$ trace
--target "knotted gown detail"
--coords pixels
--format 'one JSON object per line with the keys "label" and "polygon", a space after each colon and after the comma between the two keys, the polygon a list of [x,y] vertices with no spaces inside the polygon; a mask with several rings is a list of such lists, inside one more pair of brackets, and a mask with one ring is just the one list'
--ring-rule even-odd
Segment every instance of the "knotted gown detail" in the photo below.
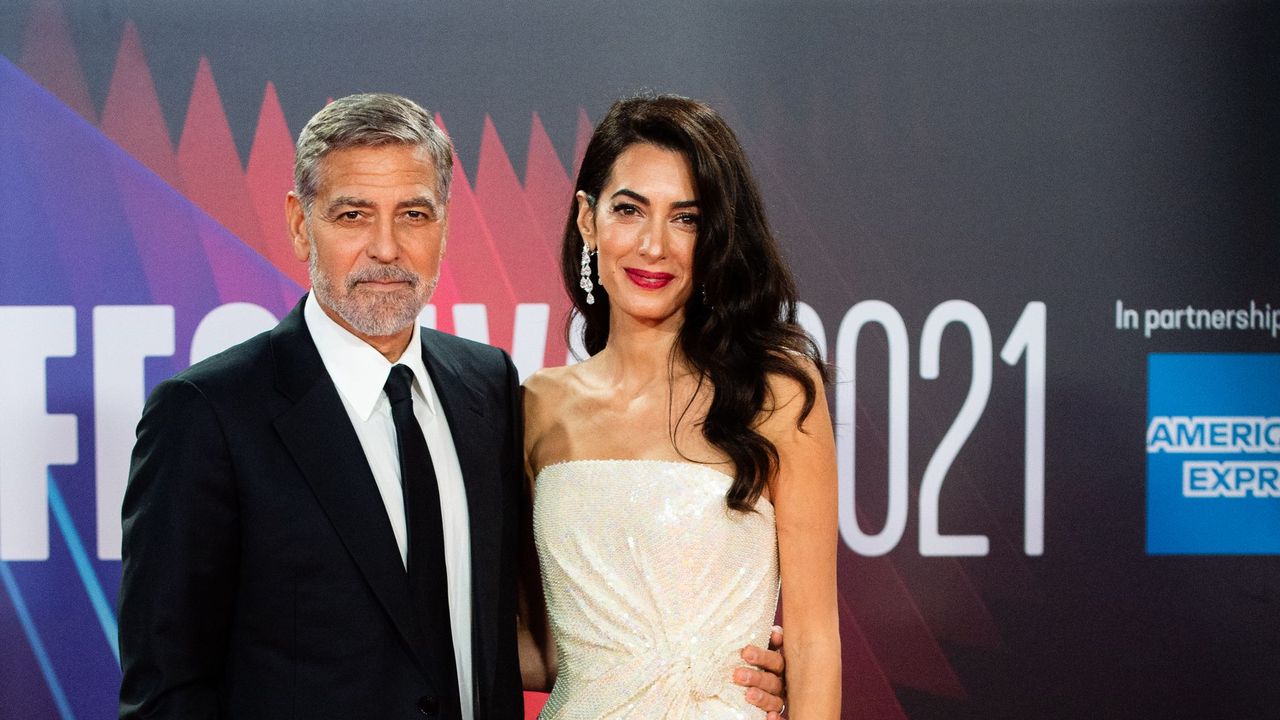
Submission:
{"label": "knotted gown detail", "polygon": [[748,643],[765,646],[775,613],[779,579],[773,506],[762,497],[752,513],[729,510],[724,499],[733,478],[706,466],[685,462],[630,460],[574,460],[546,466],[539,474],[535,485],[534,530],[551,626],[558,653],[558,678],[541,716],[544,720],[623,718],[764,718],[764,713],[746,702],[743,688],[732,683],[733,668],[743,665],[738,652]]}

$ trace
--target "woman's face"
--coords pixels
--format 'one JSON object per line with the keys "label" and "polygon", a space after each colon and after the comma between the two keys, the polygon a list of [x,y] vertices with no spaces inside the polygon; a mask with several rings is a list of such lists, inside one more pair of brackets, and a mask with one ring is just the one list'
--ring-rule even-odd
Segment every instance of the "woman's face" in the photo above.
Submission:
{"label": "woman's face", "polygon": [[578,227],[589,247],[598,252],[599,283],[607,290],[611,306],[611,327],[618,328],[620,321],[630,318],[651,326],[682,322],[684,307],[694,287],[693,256],[700,215],[691,164],[682,153],[645,143],[631,145],[617,158],[604,188],[592,206],[584,192],[578,192]]}

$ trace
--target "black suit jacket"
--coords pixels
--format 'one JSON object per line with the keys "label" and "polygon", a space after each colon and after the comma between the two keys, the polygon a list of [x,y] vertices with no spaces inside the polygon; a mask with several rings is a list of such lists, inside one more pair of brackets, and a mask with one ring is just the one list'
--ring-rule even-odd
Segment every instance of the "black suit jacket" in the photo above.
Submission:
{"label": "black suit jacket", "polygon": [[[140,422],[123,509],[123,576],[120,593],[121,718],[360,719],[423,718],[418,702],[435,691],[423,651],[430,634],[415,626],[406,575],[381,497],[348,416],[303,321],[300,303],[277,327],[194,366],[159,385],[149,399]],[[520,412],[515,368],[502,350],[423,329],[423,358],[449,422],[463,474],[470,516],[473,608],[473,659],[476,719],[521,718],[523,710],[515,637],[518,524],[522,510]]]}

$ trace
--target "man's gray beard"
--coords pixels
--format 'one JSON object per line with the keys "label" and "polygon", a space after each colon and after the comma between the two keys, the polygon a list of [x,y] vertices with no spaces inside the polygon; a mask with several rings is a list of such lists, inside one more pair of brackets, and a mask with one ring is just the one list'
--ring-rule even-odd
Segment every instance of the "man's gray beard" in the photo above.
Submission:
{"label": "man's gray beard", "polygon": [[[390,336],[411,327],[433,292],[437,281],[436,276],[426,282],[418,275],[399,266],[389,265],[365,268],[353,272],[344,279],[345,286],[340,294],[335,293],[333,285],[327,276],[319,271],[315,241],[311,241],[309,272],[313,293],[322,306],[334,311],[349,325],[362,334],[373,337]],[[398,281],[410,283],[408,290],[385,293],[360,291],[356,283],[368,281]]]}

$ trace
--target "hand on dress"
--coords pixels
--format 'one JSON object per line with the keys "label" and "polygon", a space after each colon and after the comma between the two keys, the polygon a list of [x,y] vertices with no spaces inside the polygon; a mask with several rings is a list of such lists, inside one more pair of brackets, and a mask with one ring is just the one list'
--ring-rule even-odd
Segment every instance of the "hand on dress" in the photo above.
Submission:
{"label": "hand on dress", "polygon": [[769,649],[762,649],[750,644],[741,651],[741,658],[754,667],[746,667],[735,669],[733,679],[735,683],[747,687],[745,692],[748,702],[768,712],[767,720],[781,720],[785,707],[785,662],[782,652],[783,636],[782,627],[774,626],[770,638]]}

